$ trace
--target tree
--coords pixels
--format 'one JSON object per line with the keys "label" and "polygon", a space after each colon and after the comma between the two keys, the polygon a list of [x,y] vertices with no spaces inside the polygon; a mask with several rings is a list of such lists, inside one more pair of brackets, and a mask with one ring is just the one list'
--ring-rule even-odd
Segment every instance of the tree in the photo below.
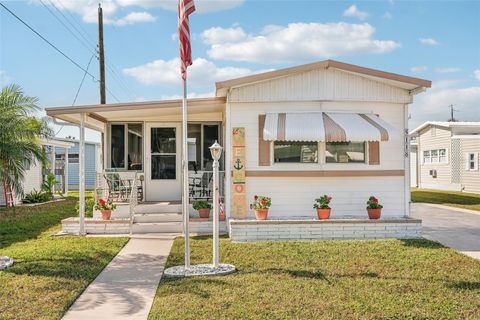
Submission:
{"label": "tree", "polygon": [[23,196],[23,183],[25,172],[33,162],[38,161],[43,165],[47,161],[46,156],[41,143],[41,138],[48,138],[52,136],[52,130],[49,128],[47,119],[39,119],[35,117],[35,112],[39,112],[38,102],[38,98],[25,95],[21,87],[15,84],[11,84],[3,88],[0,93],[0,183],[4,183],[11,188],[15,193]]}

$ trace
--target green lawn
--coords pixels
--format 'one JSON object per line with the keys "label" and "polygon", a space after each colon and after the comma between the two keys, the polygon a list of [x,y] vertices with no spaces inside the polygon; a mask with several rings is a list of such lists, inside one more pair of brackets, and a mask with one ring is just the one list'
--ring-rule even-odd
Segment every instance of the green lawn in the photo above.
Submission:
{"label": "green lawn", "polygon": [[0,319],[59,319],[78,296],[128,241],[124,238],[51,237],[52,234],[60,229],[60,220],[67,217],[76,215],[75,208],[76,199],[69,199],[65,201],[43,205],[36,207],[20,207],[0,210],[0,255],[7,255],[13,257],[16,261],[13,267],[0,272]]}
{"label": "green lawn", "polygon": [[460,192],[448,191],[444,191],[424,189],[420,189],[414,188],[411,193],[412,202],[419,202],[437,204],[480,211],[480,194],[476,194]]}
{"label": "green lawn", "polygon": [[[162,279],[148,319],[353,319],[480,319],[480,262],[457,253],[436,243],[424,240],[340,241],[234,243],[224,238],[221,242],[221,258],[223,262],[235,264],[239,270],[236,274],[220,277],[201,277],[181,279]],[[208,263],[211,258],[211,239],[203,237],[192,240],[192,263]],[[183,264],[183,239],[176,239],[167,266]]]}
{"label": "green lawn", "polygon": [[[73,197],[79,198],[79,190],[69,190],[68,192],[68,196]],[[93,198],[94,196],[94,190],[85,190],[85,196]]]}

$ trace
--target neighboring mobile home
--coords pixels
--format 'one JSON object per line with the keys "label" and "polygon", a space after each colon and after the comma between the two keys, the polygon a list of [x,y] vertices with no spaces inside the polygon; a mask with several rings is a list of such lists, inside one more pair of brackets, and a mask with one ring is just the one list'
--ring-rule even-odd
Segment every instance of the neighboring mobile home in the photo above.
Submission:
{"label": "neighboring mobile home", "polygon": [[417,166],[416,171],[418,187],[423,188],[447,190],[473,192],[480,193],[480,178],[479,163],[480,141],[480,122],[436,122],[430,121],[423,124],[411,132],[412,136],[416,137],[417,149]]}
{"label": "neighboring mobile home", "polygon": [[[63,164],[56,162],[52,162],[53,156],[60,148],[65,153],[69,148],[74,147],[72,143],[58,139],[52,139],[50,140],[43,140],[42,144],[49,160],[46,166],[42,166],[42,164],[35,160],[25,172],[23,184],[24,192],[26,194],[35,190],[39,191],[41,190],[41,186],[46,176],[50,172],[56,172],[57,180],[61,181],[56,191],[68,192],[68,186],[62,184],[68,176],[68,164]],[[0,195],[0,206],[6,206],[5,197],[5,192],[4,187],[2,184]],[[14,194],[14,204],[21,203],[22,197]]]}
{"label": "neighboring mobile home", "polygon": [[[413,100],[413,96],[431,86],[429,81],[361,67],[330,60],[263,73],[217,83],[215,97],[188,100],[188,112],[189,164],[192,176],[211,170],[212,162],[208,148],[216,139],[225,147],[221,167],[225,172],[225,209],[227,216],[244,217],[253,215],[246,205],[256,194],[270,196],[272,201],[269,218],[314,216],[312,206],[315,199],[324,194],[332,195],[333,215],[337,217],[365,216],[366,200],[372,195],[378,197],[384,205],[384,217],[402,217],[409,214],[410,192],[408,130],[408,106]],[[114,168],[120,172],[138,171],[143,177],[144,201],[180,200],[182,195],[181,176],[181,100],[158,101],[69,107],[46,108],[47,114],[61,120],[81,125],[104,133],[104,168]]]}
{"label": "neighboring mobile home", "polygon": [[[56,161],[60,163],[65,162],[65,158],[67,155],[69,164],[68,177],[68,190],[79,190],[79,141],[74,139],[68,139],[56,138],[56,140],[63,141],[73,144],[73,146],[68,150],[68,154],[65,153],[65,149],[61,148],[56,148]],[[102,171],[101,146],[100,142],[85,141],[85,183],[86,189],[94,189],[95,185],[96,173]]]}

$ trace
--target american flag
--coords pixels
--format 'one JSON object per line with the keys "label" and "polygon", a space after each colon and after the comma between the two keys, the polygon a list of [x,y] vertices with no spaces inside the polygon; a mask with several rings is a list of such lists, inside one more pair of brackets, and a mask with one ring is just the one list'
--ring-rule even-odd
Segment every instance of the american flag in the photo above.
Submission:
{"label": "american flag", "polygon": [[181,71],[182,76],[183,80],[186,80],[187,71],[187,67],[192,64],[191,49],[190,41],[189,20],[189,15],[195,11],[195,6],[193,0],[179,0],[178,5],[178,25],[179,35],[180,49]]}

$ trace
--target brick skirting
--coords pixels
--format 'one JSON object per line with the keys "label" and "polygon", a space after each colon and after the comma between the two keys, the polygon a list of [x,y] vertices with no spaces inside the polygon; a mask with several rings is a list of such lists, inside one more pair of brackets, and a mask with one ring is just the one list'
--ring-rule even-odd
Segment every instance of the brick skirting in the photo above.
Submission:
{"label": "brick skirting", "polygon": [[356,219],[305,220],[300,219],[292,220],[267,220],[263,221],[253,220],[229,220],[229,234],[232,241],[241,242],[257,241],[280,240],[306,240],[377,239],[398,238],[403,239],[416,238],[420,238],[422,230],[421,219],[402,218],[400,219],[382,219],[378,220]]}

